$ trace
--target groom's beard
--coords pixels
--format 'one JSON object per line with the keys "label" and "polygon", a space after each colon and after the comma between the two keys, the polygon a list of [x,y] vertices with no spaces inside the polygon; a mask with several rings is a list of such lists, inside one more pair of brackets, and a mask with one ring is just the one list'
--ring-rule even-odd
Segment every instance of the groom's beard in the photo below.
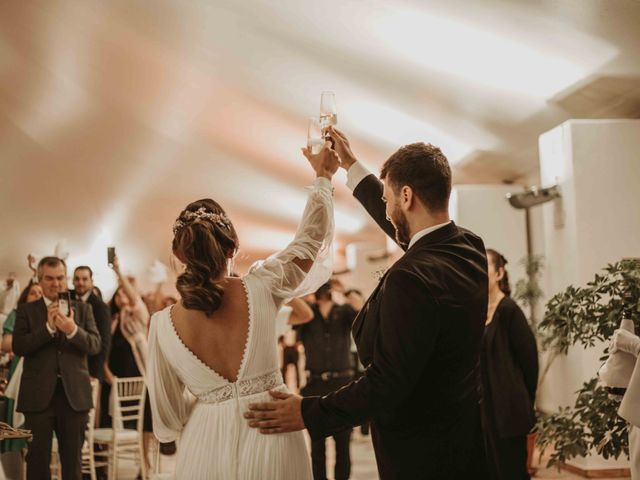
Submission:
{"label": "groom's beard", "polygon": [[409,225],[406,217],[399,206],[397,204],[391,215],[391,219],[397,233],[395,234],[397,242],[402,245],[408,245],[411,239]]}

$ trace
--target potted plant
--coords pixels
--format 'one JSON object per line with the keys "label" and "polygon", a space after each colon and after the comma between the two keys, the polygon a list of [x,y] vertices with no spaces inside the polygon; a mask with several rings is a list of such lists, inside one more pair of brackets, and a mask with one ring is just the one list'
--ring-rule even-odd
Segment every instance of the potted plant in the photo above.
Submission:
{"label": "potted plant", "polygon": [[[623,309],[629,308],[638,313],[640,305],[640,262],[629,258],[607,266],[583,287],[570,286],[564,291],[556,295],[547,303],[544,317],[538,326],[542,348],[554,356],[566,354],[570,346],[594,347],[598,343],[608,341],[619,325]],[[554,413],[540,416],[536,427],[537,435],[536,443],[542,453],[549,446],[555,447],[548,464],[559,464],[577,456],[585,456],[594,451],[606,458],[617,458],[623,454],[628,455],[628,440],[627,423],[617,415],[620,399],[609,395],[605,388],[599,385],[594,371],[594,378],[584,383],[578,392],[574,405],[565,407]],[[609,357],[606,349],[602,361]],[[637,329],[638,315],[634,315]]]}

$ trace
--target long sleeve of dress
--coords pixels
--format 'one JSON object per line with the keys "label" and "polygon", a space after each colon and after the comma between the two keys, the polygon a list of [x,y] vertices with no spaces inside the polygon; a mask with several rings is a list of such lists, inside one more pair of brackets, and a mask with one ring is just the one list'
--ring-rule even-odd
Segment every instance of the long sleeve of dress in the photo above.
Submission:
{"label": "long sleeve of dress", "polygon": [[160,442],[168,442],[176,440],[188,419],[193,401],[185,387],[169,363],[158,342],[157,323],[158,319],[152,321],[149,336],[149,356],[147,364],[146,380],[152,413],[154,434]]}
{"label": "long sleeve of dress", "polygon": [[[334,220],[331,182],[325,178],[320,177],[315,180],[310,192],[300,225],[292,242],[283,250],[262,261],[257,262],[251,267],[249,274],[255,275],[268,285],[277,303],[285,299],[303,296],[314,291],[330,278],[333,266],[332,249],[332,241],[334,230]],[[294,259],[309,260],[315,261],[307,274],[294,263]]]}

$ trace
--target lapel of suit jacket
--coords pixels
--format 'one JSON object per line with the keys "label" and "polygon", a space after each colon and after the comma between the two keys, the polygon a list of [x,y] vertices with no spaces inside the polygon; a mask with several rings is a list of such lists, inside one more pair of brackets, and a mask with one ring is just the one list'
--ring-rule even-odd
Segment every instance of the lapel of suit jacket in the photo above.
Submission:
{"label": "lapel of suit jacket", "polygon": [[[453,235],[458,232],[458,228],[452,220],[450,223],[426,235],[421,238],[405,252],[403,256],[410,256],[416,254],[422,246],[436,244]],[[355,339],[358,336],[364,323],[370,302],[375,299],[387,275],[393,268],[395,264],[388,268],[356,317],[352,326],[352,333]]]}
{"label": "lapel of suit jacket", "polygon": [[37,311],[37,316],[41,317],[44,321],[46,328],[46,325],[48,317],[48,311],[44,298],[42,298],[33,304],[35,308],[34,309],[36,313]]}
{"label": "lapel of suit jacket", "polygon": [[356,317],[353,323],[352,328],[352,334],[355,339],[359,334],[363,326],[370,302],[375,299],[385,279],[392,267],[390,267],[384,274],[380,279],[376,287],[367,300]]}

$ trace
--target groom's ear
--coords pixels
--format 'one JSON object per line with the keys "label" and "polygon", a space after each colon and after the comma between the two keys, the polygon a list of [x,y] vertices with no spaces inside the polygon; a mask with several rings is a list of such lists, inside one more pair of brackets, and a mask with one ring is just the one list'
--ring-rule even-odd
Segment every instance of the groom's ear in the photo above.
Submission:
{"label": "groom's ear", "polygon": [[413,190],[410,186],[405,185],[400,189],[400,193],[398,197],[401,207],[405,211],[409,210],[413,207],[417,197],[416,198],[415,194]]}

